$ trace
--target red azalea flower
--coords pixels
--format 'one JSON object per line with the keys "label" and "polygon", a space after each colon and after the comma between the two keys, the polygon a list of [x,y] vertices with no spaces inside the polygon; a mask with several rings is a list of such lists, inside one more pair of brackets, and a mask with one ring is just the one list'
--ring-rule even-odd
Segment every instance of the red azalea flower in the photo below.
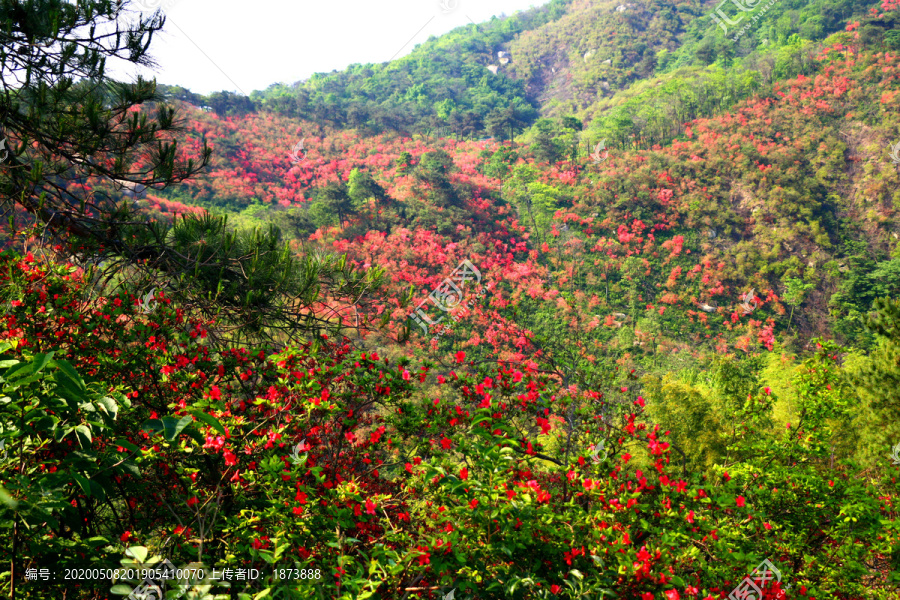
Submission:
{"label": "red azalea flower", "polygon": [[251,545],[256,550],[267,548],[269,544],[268,540],[264,538],[255,538]]}
{"label": "red azalea flower", "polygon": [[745,498],[742,496],[738,496],[736,499],[736,503],[738,507],[744,507],[745,505]]}

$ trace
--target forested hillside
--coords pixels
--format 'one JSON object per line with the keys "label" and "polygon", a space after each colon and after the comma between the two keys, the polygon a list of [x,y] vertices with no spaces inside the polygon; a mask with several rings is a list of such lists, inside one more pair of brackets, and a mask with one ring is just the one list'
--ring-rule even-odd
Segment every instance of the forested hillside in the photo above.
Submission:
{"label": "forested hillside", "polygon": [[[0,165],[0,305],[0,526],[10,542],[0,549],[0,593],[15,598],[255,600],[265,598],[678,599],[899,599],[900,595],[900,223],[900,4],[787,0],[772,3],[554,0],[538,8],[452,31],[387,64],[360,65],[244,96],[107,78],[102,56],[146,62],[165,23],[161,12],[129,20],[121,5],[103,0],[33,4],[12,0],[0,6],[5,94],[0,99],[6,155]],[[114,23],[125,32],[114,46],[84,23]]]}

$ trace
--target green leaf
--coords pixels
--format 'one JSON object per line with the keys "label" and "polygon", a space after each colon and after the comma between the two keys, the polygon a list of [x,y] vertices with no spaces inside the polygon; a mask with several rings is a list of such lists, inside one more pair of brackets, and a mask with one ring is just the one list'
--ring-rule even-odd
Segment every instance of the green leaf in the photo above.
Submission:
{"label": "green leaf", "polygon": [[82,401],[86,390],[79,388],[76,382],[71,381],[68,377],[65,376],[61,377],[56,377],[56,384],[57,382],[56,392],[62,397],[69,402],[70,406],[74,409],[76,405]]}
{"label": "green leaf", "polygon": [[105,489],[98,483],[90,478],[89,483],[92,496],[96,498],[102,502],[106,500],[107,495]]}
{"label": "green leaf", "polygon": [[184,433],[196,441],[202,447],[206,442],[206,441],[199,431],[193,427],[189,427],[184,430]]}
{"label": "green leaf", "polygon": [[199,420],[214,428],[214,429],[224,436],[226,432],[224,428],[219,421],[210,415],[202,411],[196,411],[190,412]]}
{"label": "green leaf", "polygon": [[47,365],[53,357],[54,352],[51,352],[47,354],[38,354],[34,356],[34,363],[33,372],[36,374],[41,372]]}
{"label": "green leaf", "polygon": [[69,452],[69,457],[73,457],[79,459],[90,462],[96,462],[97,458],[97,453],[93,451],[84,451],[77,450]]}
{"label": "green leaf", "polygon": [[111,542],[107,538],[100,536],[96,536],[90,538],[86,540],[88,544],[94,547],[100,547],[108,544]]}
{"label": "green leaf", "polygon": [[[193,417],[190,415],[186,415],[176,422],[174,418],[170,417],[166,417],[162,420],[166,426],[166,437],[169,441],[173,441],[185,428],[193,422]],[[171,435],[168,433],[171,431]]]}
{"label": "green leaf", "polygon": [[72,473],[72,476],[87,496],[91,496],[91,483],[88,479],[77,473]]}
{"label": "green leaf", "polygon": [[20,363],[19,367],[12,368],[5,373],[5,378],[9,381],[19,378],[32,373],[33,365],[30,363]]}
{"label": "green leaf", "polygon": [[130,547],[126,550],[126,556],[133,558],[140,563],[145,563],[148,553],[147,548],[142,546],[136,546]]}
{"label": "green leaf", "polygon": [[105,411],[111,418],[115,419],[117,415],[118,411],[118,405],[116,401],[110,397],[106,396],[96,400],[95,403]]}
{"label": "green leaf", "polygon": [[164,430],[163,422],[159,419],[149,419],[142,424],[141,429],[144,430],[149,431],[151,434],[159,432]]}
{"label": "green leaf", "polygon": [[51,366],[58,367],[60,372],[56,375],[62,374],[79,388],[82,392],[87,391],[83,380],[81,377],[68,361],[62,360],[51,360]]}
{"label": "green leaf", "polygon": [[121,446],[129,451],[134,454],[140,454],[141,451],[139,447],[132,443],[126,440],[120,440],[115,441],[115,444]]}
{"label": "green leaf", "polygon": [[118,595],[127,595],[131,594],[134,589],[134,586],[132,586],[121,584],[117,584],[110,589],[111,593]]}
{"label": "green leaf", "polygon": [[88,426],[84,425],[79,425],[74,428],[75,432],[85,438],[89,444],[92,443],[92,435],[91,430]]}
{"label": "green leaf", "polygon": [[28,385],[36,381],[39,381],[45,377],[39,373],[33,374],[20,380],[16,382],[15,387],[20,387]]}
{"label": "green leaf", "polygon": [[18,501],[8,494],[8,492],[0,485],[0,503],[1,503],[11,510],[15,510],[18,506]]}

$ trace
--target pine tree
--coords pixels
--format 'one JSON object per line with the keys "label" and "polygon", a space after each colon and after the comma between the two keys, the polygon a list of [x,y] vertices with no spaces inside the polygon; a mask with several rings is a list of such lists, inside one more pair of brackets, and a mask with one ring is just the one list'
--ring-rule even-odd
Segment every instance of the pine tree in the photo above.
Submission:
{"label": "pine tree", "polygon": [[[186,158],[171,135],[182,129],[173,109],[165,104],[154,83],[139,78],[132,84],[119,83],[106,76],[106,60],[116,58],[138,65],[153,66],[148,50],[154,34],[161,30],[166,20],[160,11],[148,16],[127,10],[128,3],[94,0],[72,4],[63,0],[45,0],[27,3],[5,0],[0,3],[3,42],[0,51],[3,93],[0,97],[0,123],[9,153],[0,172],[0,200],[6,218],[19,206],[45,227],[45,232],[71,244],[70,250],[92,252],[101,249],[134,259],[148,259],[161,253],[131,224],[135,219],[132,209],[121,201],[123,188],[160,188],[196,175],[206,164],[211,154],[205,144],[197,160]],[[70,184],[100,180],[90,191]]]}
{"label": "pine tree", "polygon": [[207,165],[212,153],[204,141],[196,158],[180,151],[177,136],[184,128],[153,81],[117,82],[106,74],[107,59],[120,59],[136,65],[154,66],[148,51],[155,34],[164,28],[165,18],[159,10],[150,15],[134,11],[130,1],[86,0],[74,4],[65,0],[0,0],[0,86],[0,133],[7,152],[0,168],[0,215],[16,227],[15,215],[29,214],[34,233],[52,242],[69,260],[104,271],[93,275],[102,287],[123,286],[142,294],[156,287],[187,308],[222,322],[221,338],[281,341],[344,328],[345,318],[334,306],[334,301],[350,310],[378,280],[378,272],[358,273],[343,258],[318,253],[295,259],[276,228],[242,232],[229,231],[224,217],[190,216],[171,224],[153,223],[136,211],[123,190],[161,189],[197,175]]}

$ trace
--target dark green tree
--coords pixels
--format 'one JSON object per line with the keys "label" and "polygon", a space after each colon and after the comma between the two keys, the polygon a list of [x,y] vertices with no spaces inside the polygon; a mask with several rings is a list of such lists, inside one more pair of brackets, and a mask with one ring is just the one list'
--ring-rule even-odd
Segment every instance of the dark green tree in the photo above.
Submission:
{"label": "dark green tree", "polygon": [[[154,34],[162,29],[165,19],[160,12],[128,21],[124,4],[103,0],[87,1],[76,6],[63,0],[46,0],[26,4],[5,0],[0,5],[3,43],[0,47],[0,68],[3,92],[0,96],[0,122],[11,153],[0,171],[0,200],[7,215],[18,205],[47,227],[51,233],[77,235],[86,243],[129,254],[131,233],[123,225],[130,220],[129,210],[118,203],[119,195],[114,193],[126,186],[164,187],[197,174],[210,157],[206,146],[196,161],[185,157],[177,150],[177,141],[167,141],[165,136],[179,131],[180,125],[153,82],[138,79],[133,85],[114,82],[105,75],[106,60],[117,57],[137,65],[153,66],[147,51]],[[110,191],[70,192],[69,182],[83,182],[92,177],[108,182]]]}
{"label": "dark green tree", "polygon": [[557,162],[563,155],[564,149],[560,143],[556,138],[556,127],[552,120],[544,118],[537,121],[533,127],[534,135],[531,149],[535,156],[538,160],[553,163]]}
{"label": "dark green tree", "polygon": [[520,102],[515,102],[503,108],[496,108],[490,111],[486,116],[484,120],[485,128],[491,136],[500,139],[513,139],[529,122],[535,115],[534,109]]}
{"label": "dark green tree", "polygon": [[229,91],[219,91],[211,94],[205,98],[206,105],[210,106],[217,115],[222,116],[241,116],[256,111],[256,104],[249,97]]}
{"label": "dark green tree", "polygon": [[355,212],[349,194],[347,185],[341,180],[336,181],[332,181],[317,189],[316,193],[317,203],[321,204],[330,212],[337,216],[339,225],[343,226],[344,222]]}
{"label": "dark green tree", "polygon": [[449,180],[449,174],[454,165],[451,156],[442,150],[436,150],[422,155],[420,161],[415,170],[415,176],[418,181],[427,185],[433,197],[435,204],[439,206],[458,206],[461,201],[456,191]]}
{"label": "dark green tree", "polygon": [[[37,238],[53,243],[68,259],[92,269],[101,294],[112,294],[110,287],[125,286],[143,293],[155,287],[199,314],[221,317],[220,338],[266,339],[307,338],[322,326],[339,327],[342,321],[334,315],[323,315],[318,295],[325,287],[329,296],[355,298],[375,280],[354,271],[340,257],[323,255],[291,256],[276,229],[241,232],[230,231],[222,217],[187,217],[172,224],[149,222],[124,196],[123,189],[169,187],[197,174],[207,165],[211,153],[205,142],[195,158],[179,151],[178,137],[184,128],[154,82],[139,78],[131,84],[114,81],[106,73],[107,60],[118,58],[136,65],[153,66],[148,46],[166,22],[162,12],[136,13],[129,1],[85,0],[74,4],[64,0],[0,1],[0,87],[0,127],[9,152],[0,168],[0,214],[18,227],[12,216],[25,211],[32,220],[25,224]],[[317,324],[305,320],[309,311]]]}
{"label": "dark green tree", "polygon": [[482,163],[482,172],[489,177],[500,179],[500,186],[499,191],[502,197],[503,189],[503,183],[509,176],[512,168],[519,158],[519,154],[510,146],[502,146],[495,152],[486,151],[485,162]]}
{"label": "dark green tree", "polygon": [[398,166],[402,173],[411,167],[413,163],[413,159],[412,155],[408,152],[404,151],[400,155],[397,160]]}
{"label": "dark green tree", "polygon": [[878,399],[878,408],[886,408],[891,410],[895,416],[900,415],[900,300],[885,298],[876,299],[873,305],[874,312],[869,315],[866,326],[876,337],[879,343],[877,348],[870,356],[871,362],[863,369],[858,381],[859,386]]}
{"label": "dark green tree", "polygon": [[348,181],[348,194],[353,210],[362,217],[364,217],[364,225],[368,227],[376,226],[381,220],[378,215],[393,202],[386,192],[372,177],[368,172],[352,169]]}

